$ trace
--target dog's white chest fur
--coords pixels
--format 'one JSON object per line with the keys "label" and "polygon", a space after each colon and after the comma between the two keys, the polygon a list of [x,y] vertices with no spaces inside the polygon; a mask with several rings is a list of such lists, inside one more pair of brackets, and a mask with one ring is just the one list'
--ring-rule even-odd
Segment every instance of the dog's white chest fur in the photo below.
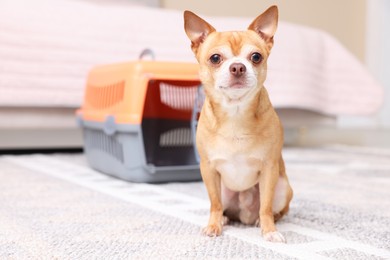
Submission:
{"label": "dog's white chest fur", "polygon": [[218,136],[213,144],[213,148],[209,151],[210,161],[215,167],[215,168],[219,173],[224,184],[228,188],[234,191],[241,191],[246,190],[254,186],[258,181],[259,173],[261,169],[262,161],[262,154],[263,152],[261,148],[253,150],[254,149],[248,149],[249,145],[252,141],[250,139],[238,138],[229,138],[230,141]]}

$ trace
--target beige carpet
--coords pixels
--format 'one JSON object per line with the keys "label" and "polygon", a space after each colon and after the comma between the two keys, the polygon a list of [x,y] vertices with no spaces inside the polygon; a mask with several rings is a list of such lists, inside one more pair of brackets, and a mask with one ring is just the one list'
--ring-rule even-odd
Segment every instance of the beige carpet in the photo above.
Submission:
{"label": "beige carpet", "polygon": [[288,244],[274,244],[263,241],[257,228],[235,224],[225,227],[222,237],[212,238],[202,236],[199,229],[207,223],[208,205],[206,191],[201,182],[189,183],[176,183],[157,185],[128,183],[93,171],[88,167],[82,154],[72,155],[60,154],[54,155],[0,156],[0,259],[195,259],[380,259],[390,259],[390,150],[335,146],[315,149],[285,148],[284,153],[289,177],[295,193],[290,212],[277,226],[287,239]]}

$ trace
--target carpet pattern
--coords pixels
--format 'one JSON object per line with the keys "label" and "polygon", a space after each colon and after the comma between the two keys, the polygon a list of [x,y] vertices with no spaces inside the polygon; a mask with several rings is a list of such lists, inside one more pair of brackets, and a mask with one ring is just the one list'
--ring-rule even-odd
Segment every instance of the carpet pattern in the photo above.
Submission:
{"label": "carpet pattern", "polygon": [[390,259],[390,150],[336,146],[312,149],[285,148],[284,152],[288,175],[295,193],[289,214],[276,225],[287,239],[287,244],[272,244],[262,239],[258,228],[237,223],[224,227],[223,235],[215,238],[203,237],[199,231],[207,222],[209,204],[205,188],[201,182],[162,184],[158,185],[129,183],[99,173],[89,168],[82,154],[72,155],[61,154],[51,155],[0,156],[0,259],[142,259],[146,258],[159,259],[256,259]]}

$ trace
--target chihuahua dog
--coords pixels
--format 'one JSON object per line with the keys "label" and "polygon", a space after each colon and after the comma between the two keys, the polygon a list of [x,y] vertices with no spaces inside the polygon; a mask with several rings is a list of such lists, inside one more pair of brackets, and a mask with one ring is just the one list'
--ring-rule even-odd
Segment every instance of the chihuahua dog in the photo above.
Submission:
{"label": "chihuahua dog", "polygon": [[245,31],[218,32],[208,23],[190,11],[184,11],[184,23],[185,31],[191,42],[191,47],[200,65],[200,77],[206,94],[206,98],[199,119],[196,137],[196,143],[200,157],[200,167],[202,178],[206,186],[211,205],[208,225],[203,229],[204,235],[217,236],[221,234],[223,226],[230,219],[250,225],[260,225],[264,240],[274,242],[285,242],[283,235],[276,230],[275,221],[287,213],[293,193],[285,172],[285,167],[281,152],[283,144],[283,127],[269,99],[267,91],[263,85],[267,72],[267,60],[269,56],[278,22],[278,10],[276,6],[272,6],[254,20]]}

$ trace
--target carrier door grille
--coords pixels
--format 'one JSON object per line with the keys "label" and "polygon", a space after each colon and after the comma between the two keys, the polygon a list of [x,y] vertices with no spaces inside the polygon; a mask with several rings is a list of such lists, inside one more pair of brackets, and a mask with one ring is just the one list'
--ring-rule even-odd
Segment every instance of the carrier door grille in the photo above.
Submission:
{"label": "carrier door grille", "polygon": [[161,147],[175,147],[192,146],[193,142],[192,133],[190,128],[178,128],[176,129],[170,130],[160,135],[160,141],[159,143]]}
{"label": "carrier door grille", "polygon": [[182,87],[166,83],[167,82],[160,82],[160,97],[161,103],[170,107],[174,109],[181,110],[191,111],[193,109],[194,101],[196,95],[197,89],[197,85],[189,87]]}

